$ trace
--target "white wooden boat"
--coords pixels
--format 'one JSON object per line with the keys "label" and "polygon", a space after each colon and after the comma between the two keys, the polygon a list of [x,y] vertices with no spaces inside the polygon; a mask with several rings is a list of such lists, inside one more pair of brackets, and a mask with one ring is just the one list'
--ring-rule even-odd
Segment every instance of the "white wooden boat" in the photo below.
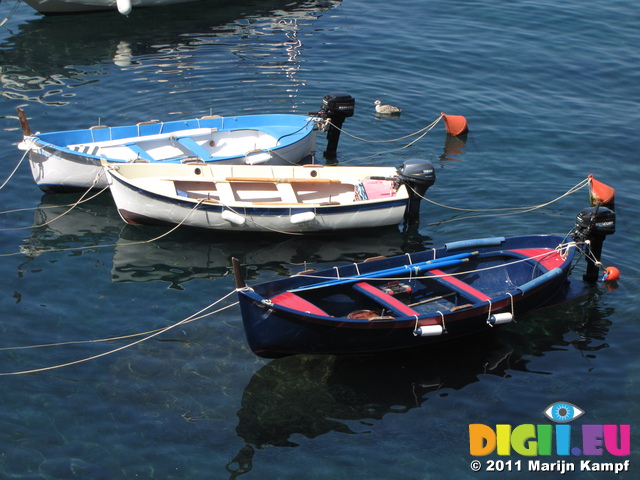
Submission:
{"label": "white wooden boat", "polygon": [[185,163],[274,164],[289,164],[306,163],[314,161],[317,125],[315,117],[290,114],[271,114],[228,117],[212,117],[166,122],[155,121],[126,126],[112,127],[99,126],[77,130],[43,133],[32,133],[24,112],[18,109],[24,137],[18,148],[28,152],[33,178],[43,191],[50,193],[106,187],[108,183],[101,164],[102,160],[115,163],[143,162],[152,163]]}
{"label": "white wooden boat", "polygon": [[415,204],[435,180],[433,165],[427,160],[409,160],[401,167],[354,167],[314,165],[294,166],[261,165],[257,166],[200,164],[196,165],[164,164],[104,163],[110,182],[110,189],[121,217],[129,224],[179,224],[192,227],[232,231],[254,231],[288,233],[304,233],[388,226],[401,224],[406,216],[417,210]]}
{"label": "white wooden boat", "polygon": [[99,11],[118,10],[122,15],[127,15],[135,8],[170,5],[198,1],[196,0],[24,0],[26,4],[40,13],[47,15],[56,15]]}

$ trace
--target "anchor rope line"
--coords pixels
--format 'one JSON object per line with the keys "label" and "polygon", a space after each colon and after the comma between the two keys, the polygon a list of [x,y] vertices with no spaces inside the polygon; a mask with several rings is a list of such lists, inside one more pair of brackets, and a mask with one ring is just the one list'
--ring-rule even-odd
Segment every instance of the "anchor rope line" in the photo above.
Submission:
{"label": "anchor rope line", "polygon": [[346,135],[357,140],[362,141],[368,143],[391,143],[407,139],[412,137],[416,135],[422,134],[419,138],[413,141],[403,148],[405,148],[421,138],[425,135],[436,126],[443,117],[441,114],[435,121],[419,130],[415,132],[398,138],[386,140],[369,140],[352,134],[337,126],[330,121],[327,122],[335,128]]}
{"label": "anchor rope line", "polygon": [[[57,220],[70,212],[78,205],[95,197],[105,191],[109,187],[107,186],[98,191],[96,194],[86,199],[83,198],[92,191],[102,176],[105,172],[101,170],[100,174],[97,175],[92,184],[81,196],[77,201],[71,204],[62,206],[69,206],[70,208],[61,214],[50,220],[38,225],[34,225],[23,227],[17,227],[5,229],[0,229],[0,231],[23,230],[45,226]],[[22,209],[4,212],[0,212],[2,214],[11,212],[37,209],[38,207],[30,209]],[[47,207],[48,208],[52,208],[55,206]]]}
{"label": "anchor rope line", "polygon": [[591,249],[591,245],[589,241],[582,243],[587,246],[586,250],[582,249],[581,250],[582,254],[589,260],[590,260],[596,265],[602,269],[603,265],[602,261],[597,258],[593,253]]}
{"label": "anchor rope line", "polygon": [[[196,204],[179,223],[166,232],[151,239],[145,240],[128,242],[117,244],[118,243],[89,245],[80,247],[58,248],[35,251],[31,253],[59,252],[84,250],[89,250],[97,248],[112,247],[118,247],[151,243],[160,239],[170,234],[182,226],[191,215],[205,199],[199,199]],[[13,252],[15,253],[4,254],[0,254],[0,257],[5,257],[25,254],[22,252]]]}
{"label": "anchor rope line", "polygon": [[433,129],[442,117],[439,118],[431,124],[418,131],[400,138],[389,140],[382,140],[378,141],[368,140],[358,137],[347,132],[334,125],[334,127],[352,138],[369,143],[388,143],[403,140],[422,133],[419,137],[413,140],[407,144],[401,147],[361,157],[351,158],[350,159],[341,161],[342,164],[363,160],[390,154],[408,148],[420,140]]}
{"label": "anchor rope line", "polygon": [[20,160],[11,173],[0,187],[0,190],[5,187],[5,186],[10,180],[14,175],[18,169],[29,152],[29,150],[25,151],[25,152]]}
{"label": "anchor rope line", "polygon": [[[118,336],[99,339],[81,340],[61,342],[52,343],[0,348],[0,351],[11,351],[24,350],[60,346],[110,342],[121,340],[147,335],[164,330],[166,327],[159,328],[147,331]],[[196,316],[207,309],[212,307],[229,296],[229,294],[193,315],[187,320],[182,323],[185,324],[219,313],[229,308],[236,306],[239,302],[235,302],[211,312]]]}
{"label": "anchor rope line", "polygon": [[[49,225],[59,219],[71,212],[76,206],[93,198],[100,194],[110,187],[106,186],[94,195],[84,200],[82,199],[91,188],[85,192],[81,198],[76,202],[69,205],[64,205],[70,207],[69,209],[57,216],[40,224],[28,226],[0,229],[0,231],[27,230],[25,229],[37,228]],[[27,208],[22,210],[28,210]]]}
{"label": "anchor rope line", "polygon": [[15,4],[10,12],[0,23],[0,27],[4,25],[13,15],[17,9],[21,2],[21,0],[17,0]]}
{"label": "anchor rope line", "polygon": [[[93,195],[87,198],[82,199],[83,195],[79,200],[73,203],[67,204],[55,205],[51,205],[32,207],[3,211],[0,212],[0,215],[5,214],[21,212],[38,210],[42,210],[56,208],[76,206],[89,201],[95,198],[105,191],[107,187],[99,190]],[[25,227],[21,227],[17,228],[5,229],[0,229],[0,231],[23,229]],[[25,228],[30,228],[37,227],[43,225],[37,225],[30,227]],[[65,213],[55,218],[61,218],[59,217],[69,212],[65,212]],[[90,187],[89,190],[90,190],[94,187]]]}
{"label": "anchor rope line", "polygon": [[[477,209],[458,207],[443,204],[432,200],[418,193],[410,186],[411,190],[422,199],[434,205],[447,209],[468,212],[496,212],[512,210],[514,212],[498,214],[495,216],[515,215],[513,214],[527,213],[545,207],[558,201],[567,196],[576,192],[589,185],[589,180],[585,179],[577,184],[561,195],[547,202],[541,204],[530,206],[493,208]],[[491,215],[473,215],[444,221],[438,223],[443,223],[456,220],[471,218],[477,218]]]}
{"label": "anchor rope line", "polygon": [[29,374],[52,370],[82,363],[112,354],[134,346],[157,336],[172,329],[211,314],[216,313],[237,304],[238,302],[222,308],[215,312],[211,312],[206,315],[199,315],[227,298],[236,291],[232,290],[221,298],[206,307],[184,319],[166,327],[157,330],[143,338],[117,348],[98,354],[62,364],[28,370],[12,372],[0,372],[0,376],[5,376]]}

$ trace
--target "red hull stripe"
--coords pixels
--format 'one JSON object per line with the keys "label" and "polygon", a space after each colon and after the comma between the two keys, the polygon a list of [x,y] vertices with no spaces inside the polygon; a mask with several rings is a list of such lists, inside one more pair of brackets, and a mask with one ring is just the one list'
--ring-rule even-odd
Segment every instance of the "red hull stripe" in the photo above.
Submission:
{"label": "red hull stripe", "polygon": [[313,314],[325,316],[330,316],[317,306],[293,293],[289,292],[285,292],[270,299],[272,302],[280,306]]}
{"label": "red hull stripe", "polygon": [[439,279],[445,282],[449,283],[454,286],[468,294],[482,301],[486,301],[492,298],[474,288],[470,285],[452,276],[448,275],[444,272],[435,268],[434,270],[429,270],[429,273],[439,276]]}
{"label": "red hull stripe", "polygon": [[361,282],[354,285],[354,288],[364,294],[373,299],[386,308],[396,313],[411,316],[418,315],[418,313],[406,305],[395,298],[383,292],[369,283]]}
{"label": "red hull stripe", "polygon": [[530,249],[511,250],[515,253],[525,256],[530,257],[538,262],[549,271],[561,266],[564,262],[560,254],[556,251],[552,249],[538,248],[532,248]]}

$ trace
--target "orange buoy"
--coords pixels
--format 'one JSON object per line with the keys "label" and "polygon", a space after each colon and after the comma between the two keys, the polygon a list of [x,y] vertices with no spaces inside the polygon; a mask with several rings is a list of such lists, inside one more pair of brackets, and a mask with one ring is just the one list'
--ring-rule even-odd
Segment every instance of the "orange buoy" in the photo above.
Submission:
{"label": "orange buoy", "polygon": [[460,115],[448,115],[444,113],[440,113],[444,118],[445,122],[445,126],[447,133],[456,136],[464,134],[468,132],[468,128],[466,118]]}
{"label": "orange buoy", "polygon": [[615,267],[607,267],[606,269],[605,267],[603,279],[605,281],[616,281],[620,278],[620,274],[619,270]]}
{"label": "orange buoy", "polygon": [[593,175],[588,176],[590,186],[589,191],[592,204],[598,203],[599,202],[603,204],[604,206],[613,205],[615,196],[615,189],[595,179]]}

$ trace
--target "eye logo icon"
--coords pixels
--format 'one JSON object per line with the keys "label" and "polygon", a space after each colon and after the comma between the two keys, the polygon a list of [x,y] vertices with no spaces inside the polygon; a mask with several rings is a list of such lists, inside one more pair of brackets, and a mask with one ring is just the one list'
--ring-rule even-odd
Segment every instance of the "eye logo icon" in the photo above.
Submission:
{"label": "eye logo icon", "polygon": [[558,423],[567,423],[578,418],[585,413],[585,412],[578,407],[568,402],[558,402],[551,405],[545,409],[544,414],[551,420]]}

